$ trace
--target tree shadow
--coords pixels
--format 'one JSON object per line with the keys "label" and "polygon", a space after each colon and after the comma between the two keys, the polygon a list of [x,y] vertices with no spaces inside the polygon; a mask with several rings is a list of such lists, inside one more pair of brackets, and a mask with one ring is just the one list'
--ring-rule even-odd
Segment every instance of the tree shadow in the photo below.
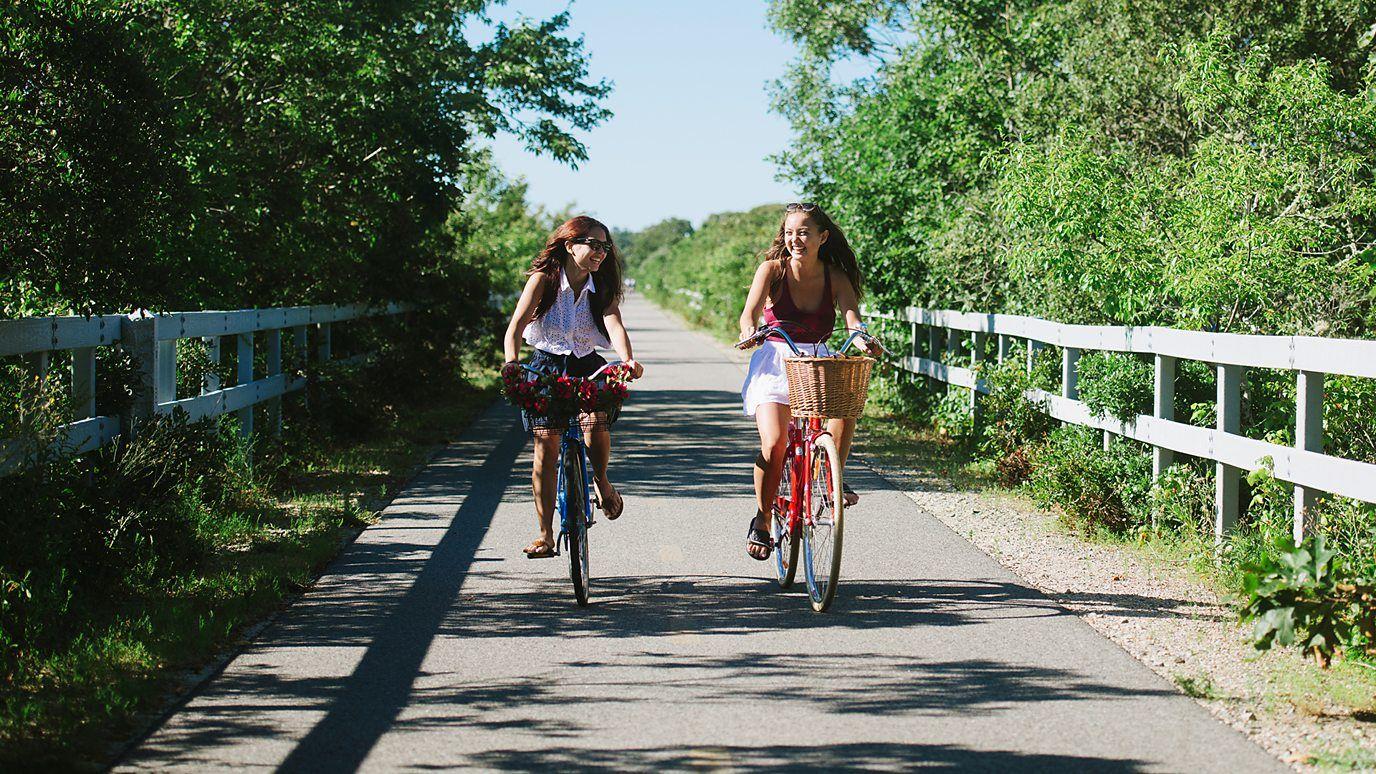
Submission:
{"label": "tree shadow", "polygon": [[1145,770],[1145,762],[1130,758],[1108,759],[1080,756],[1019,753],[1007,750],[979,750],[953,745],[896,742],[804,745],[763,744],[757,747],[721,746],[665,747],[611,750],[576,748],[533,750],[495,750],[476,755],[472,765],[498,770],[562,770],[602,772],[634,770],[704,770],[745,769],[768,772],[819,771],[890,771],[913,768],[967,771],[1010,772],[1074,771],[1079,772],[1129,772]]}

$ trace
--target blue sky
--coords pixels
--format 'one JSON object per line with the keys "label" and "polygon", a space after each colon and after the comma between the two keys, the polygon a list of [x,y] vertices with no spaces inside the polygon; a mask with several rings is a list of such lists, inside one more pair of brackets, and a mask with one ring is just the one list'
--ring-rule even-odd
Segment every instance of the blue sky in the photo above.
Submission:
{"label": "blue sky", "polygon": [[[696,225],[708,214],[797,199],[789,185],[775,181],[776,167],[765,158],[787,147],[790,135],[786,120],[770,112],[765,83],[781,75],[794,52],[765,26],[766,3],[743,0],[699,0],[690,3],[653,0],[575,0],[571,5],[570,31],[584,35],[592,77],[610,79],[616,88],[606,104],[616,115],[591,133],[579,135],[589,149],[589,160],[576,171],[529,153],[510,136],[499,137],[492,145],[498,163],[509,175],[525,177],[532,202],[557,210],[571,203],[617,228],[638,229],[673,215],[688,218]],[[518,14],[544,19],[570,6],[566,0],[515,0],[492,10],[495,20],[510,20]]]}

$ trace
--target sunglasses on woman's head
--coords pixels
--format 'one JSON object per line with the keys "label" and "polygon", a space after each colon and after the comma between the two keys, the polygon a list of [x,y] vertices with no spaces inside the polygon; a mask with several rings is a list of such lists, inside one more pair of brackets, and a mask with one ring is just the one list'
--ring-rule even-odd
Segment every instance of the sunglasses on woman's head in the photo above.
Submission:
{"label": "sunglasses on woman's head", "polygon": [[796,202],[787,204],[785,208],[786,212],[800,211],[805,212],[812,212],[819,209],[818,205],[808,202],[801,203]]}
{"label": "sunglasses on woman's head", "polygon": [[593,251],[610,252],[612,246],[611,242],[588,237],[582,237],[569,240],[572,244],[581,244],[587,246]]}

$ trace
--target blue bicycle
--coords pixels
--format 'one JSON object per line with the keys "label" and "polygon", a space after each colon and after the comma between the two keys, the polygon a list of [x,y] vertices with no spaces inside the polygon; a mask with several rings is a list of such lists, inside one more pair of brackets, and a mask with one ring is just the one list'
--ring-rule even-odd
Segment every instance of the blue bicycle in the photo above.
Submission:
{"label": "blue bicycle", "polygon": [[[567,424],[563,425],[559,452],[556,502],[560,523],[560,533],[556,542],[556,552],[561,545],[569,560],[570,576],[578,606],[587,606],[589,599],[590,584],[588,531],[596,522],[592,515],[593,498],[588,467],[588,451],[582,432],[593,424],[606,426],[615,420],[619,408],[604,415],[574,414],[567,419]],[[593,382],[620,363],[607,363],[586,379]],[[532,428],[533,432],[561,432],[561,426],[539,425]],[[538,376],[552,375],[550,371],[541,370],[522,364],[524,370]]]}

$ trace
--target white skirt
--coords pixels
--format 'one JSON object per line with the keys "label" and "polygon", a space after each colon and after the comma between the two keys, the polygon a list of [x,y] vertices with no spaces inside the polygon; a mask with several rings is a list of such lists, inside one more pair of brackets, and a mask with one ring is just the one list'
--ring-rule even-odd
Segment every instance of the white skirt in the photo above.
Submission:
{"label": "white skirt", "polygon": [[[745,415],[754,416],[759,405],[766,403],[789,404],[788,390],[784,362],[786,358],[794,355],[786,342],[767,340],[753,353],[742,389],[743,410]],[[799,349],[807,356],[830,356],[831,352],[823,342],[818,344],[799,344]]]}

